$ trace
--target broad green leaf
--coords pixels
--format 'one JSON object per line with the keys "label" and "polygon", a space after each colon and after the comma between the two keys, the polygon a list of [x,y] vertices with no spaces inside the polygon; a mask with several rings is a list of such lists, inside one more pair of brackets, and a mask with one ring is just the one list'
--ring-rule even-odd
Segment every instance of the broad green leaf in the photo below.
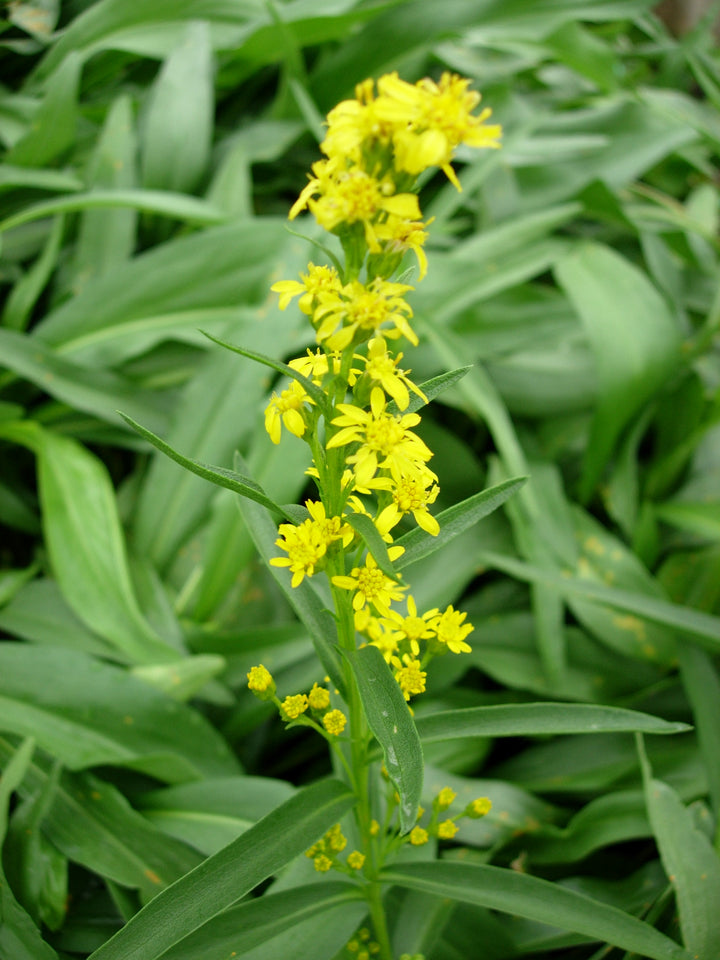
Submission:
{"label": "broad green leaf", "polygon": [[[81,289],[93,278],[109,272],[130,258],[136,241],[137,211],[131,207],[86,210],[80,218],[74,264],[74,291]],[[136,141],[132,103],[128,94],[120,94],[109,107],[104,124],[87,167],[87,183],[93,189],[131,189],[136,186]]]}
{"label": "broad green leaf", "polygon": [[127,766],[172,783],[237,772],[237,763],[222,738],[201,715],[119,668],[72,650],[5,641],[0,646],[0,727],[6,731],[35,737],[39,745],[62,761],[65,766],[75,770],[99,764]]}
{"label": "broad green leaf", "polygon": [[581,485],[581,498],[587,500],[595,487],[623,429],[647,402],[666,382],[678,362],[679,337],[675,321],[662,297],[641,272],[620,255],[601,245],[585,244],[557,266],[557,277],[579,314],[595,354],[599,384],[599,399],[585,455]]}
{"label": "broad green leaf", "polygon": [[544,880],[512,870],[492,866],[454,863],[397,864],[382,871],[381,880],[402,886],[532,919],[581,934],[591,939],[616,946],[654,960],[692,960],[691,955],[679,945],[650,926],[616,908]]}
{"label": "broad green leaf", "polygon": [[26,336],[11,330],[0,329],[0,366],[29,381],[45,393],[77,410],[83,411],[113,424],[120,423],[119,409],[125,410],[150,423],[158,430],[166,429],[170,407],[170,398],[157,395],[138,396],[137,385],[115,372],[82,365],[59,355],[56,351],[36,339],[34,335]]}
{"label": "broad green leaf", "polygon": [[440,533],[435,537],[418,527],[399,538],[395,544],[405,547],[405,552],[395,563],[395,567],[399,570],[431,554],[442,546],[454,539],[500,506],[526,483],[526,477],[516,477],[502,482],[442,511],[436,518],[440,525]]}
{"label": "broad green leaf", "polygon": [[683,941],[690,952],[697,957],[710,957],[720,955],[720,927],[717,921],[718,904],[720,900],[720,860],[707,835],[697,827],[690,812],[685,807],[675,791],[667,784],[654,778],[640,738],[638,738],[644,781],[647,810],[665,871],[675,890]]}
{"label": "broad green leaf", "polygon": [[229,217],[206,201],[183,194],[157,190],[114,190],[96,190],[86,193],[76,193],[70,196],[28,205],[20,212],[0,221],[0,233],[54,214],[106,208],[131,208],[183,221],[209,226],[224,223]]}
{"label": "broad green leaf", "polygon": [[79,191],[83,189],[83,181],[69,172],[21,167],[17,167],[4,162],[0,167],[0,193],[16,187],[26,187],[54,192],[72,191]]}
{"label": "broad green leaf", "polygon": [[208,682],[222,673],[226,666],[225,659],[219,656],[207,654],[187,657],[172,664],[158,664],[132,667],[131,673],[176,700],[186,702],[206,686]]}
{"label": "broad green leaf", "polygon": [[[199,854],[186,845],[158,830],[133,809],[125,798],[115,787],[89,774],[63,772],[42,825],[43,833],[68,859],[107,879],[138,890],[148,899],[197,865],[200,860]],[[44,790],[49,776],[49,763],[39,758],[31,764],[20,790],[21,797],[30,797]],[[0,761],[5,762],[15,754],[12,745],[0,737]]]}
{"label": "broad green leaf", "polygon": [[694,609],[645,595],[607,586],[578,578],[565,577],[545,571],[506,555],[484,552],[481,559],[487,566],[501,570],[521,580],[545,583],[558,587],[563,594],[598,601],[666,626],[672,627],[696,637],[703,646],[714,652],[720,649],[720,618]]}
{"label": "broad green leaf", "polygon": [[166,662],[177,658],[179,654],[155,633],[140,610],[130,578],[124,536],[120,524],[114,490],[105,466],[90,452],[71,439],[42,431],[37,434],[38,473],[44,532],[55,575],[68,603],[84,623],[138,663]]}
{"label": "broad green leaf", "polygon": [[35,116],[30,130],[7,154],[8,163],[21,166],[42,167],[50,164],[61,156],[74,143],[77,118],[77,101],[82,62],[77,54],[69,54],[56,73]]}
{"label": "broad green leaf", "polygon": [[275,808],[294,794],[295,788],[283,780],[261,777],[239,777],[211,778],[150,791],[142,795],[138,802],[145,817],[163,831],[188,843],[207,855],[216,853],[248,829],[271,809]]}
{"label": "broad green leaf", "polygon": [[666,721],[650,715],[627,709],[586,704],[534,703],[477,707],[436,713],[420,717],[415,722],[421,741],[430,742],[469,736],[492,737],[550,735],[614,732],[640,732],[654,734],[674,734],[692,729],[686,724]]}
{"label": "broad green leaf", "polygon": [[206,960],[210,944],[213,951],[225,951],[228,956],[244,956],[255,947],[265,944],[279,934],[293,928],[304,921],[314,919],[320,931],[324,923],[324,914],[335,907],[348,912],[347,937],[354,931],[353,922],[357,924],[367,912],[367,904],[360,888],[347,882],[329,881],[264,895],[237,905],[210,920],[176,945],[156,956],[162,960]]}
{"label": "broad green leaf", "polygon": [[205,464],[182,455],[160,438],[128,416],[121,413],[122,418],[137,432],[164,454],[191,472],[217,485],[228,489],[260,504],[270,510],[283,516],[292,523],[295,519],[292,513],[272,501],[255,481],[232,470],[218,466]]}
{"label": "broad green leaf", "polygon": [[142,178],[144,187],[190,193],[194,191],[205,171],[209,160],[212,136],[214,107],[213,84],[213,60],[209,24],[203,19],[187,23],[179,44],[166,60],[151,87],[142,130]]}
{"label": "broad green leaf", "polygon": [[403,834],[408,833],[416,823],[423,782],[423,759],[422,750],[414,722],[402,693],[380,651],[372,645],[368,645],[347,656],[355,677],[369,727],[382,749],[385,768],[399,795],[400,830]]}
{"label": "broad green leaf", "polygon": [[351,514],[346,517],[347,522],[360,536],[382,572],[391,579],[397,581],[399,578],[389,557],[387,545],[370,517],[362,514]]}
{"label": "broad green leaf", "polygon": [[8,823],[9,804],[12,793],[18,789],[30,768],[36,744],[32,737],[27,737],[13,753],[11,759],[5,766],[0,782],[0,845],[4,840],[6,835]]}
{"label": "broad green leaf", "polygon": [[160,894],[135,916],[110,940],[92,954],[93,960],[153,960],[191,935],[211,919],[236,903],[260,883],[304,851],[353,806],[354,798],[346,786],[334,780],[326,780],[305,788],[270,813],[244,834],[214,856],[209,858],[166,891]]}

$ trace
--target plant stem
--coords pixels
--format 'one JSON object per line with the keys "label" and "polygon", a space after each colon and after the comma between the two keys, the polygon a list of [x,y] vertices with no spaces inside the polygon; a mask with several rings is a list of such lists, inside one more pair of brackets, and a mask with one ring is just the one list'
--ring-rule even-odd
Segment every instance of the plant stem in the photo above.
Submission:
{"label": "plant stem", "polygon": [[379,960],[393,960],[393,956],[381,893],[381,885],[377,882],[371,882],[366,889],[366,894],[370,909],[370,913],[375,936],[380,948]]}

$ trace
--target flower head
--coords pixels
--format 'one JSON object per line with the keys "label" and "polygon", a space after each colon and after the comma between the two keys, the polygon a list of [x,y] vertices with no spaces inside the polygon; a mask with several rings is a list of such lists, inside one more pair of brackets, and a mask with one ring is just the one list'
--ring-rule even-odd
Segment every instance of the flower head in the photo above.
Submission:
{"label": "flower head", "polygon": [[272,699],[276,691],[275,683],[271,674],[262,664],[257,666],[253,666],[247,674],[248,680],[248,688],[261,699]]}
{"label": "flower head", "polygon": [[292,721],[296,719],[308,709],[308,697],[304,694],[286,696],[282,704],[282,713],[285,719]]}
{"label": "flower head", "polygon": [[409,837],[410,843],[415,846],[423,845],[429,841],[429,835],[426,829],[416,826],[410,831]]}
{"label": "flower head", "polygon": [[448,819],[439,823],[437,827],[437,834],[440,839],[452,839],[458,831],[458,828],[454,822]]}
{"label": "flower head", "polygon": [[265,428],[274,444],[279,444],[281,437],[281,430],[282,424],[291,433],[298,437],[302,437],[306,429],[306,424],[302,411],[306,403],[313,404],[312,400],[303,387],[298,381],[293,380],[288,388],[282,391],[279,396],[274,392],[265,412]]}
{"label": "flower head", "polygon": [[472,647],[464,641],[474,628],[472,624],[464,624],[467,614],[453,609],[452,605],[449,605],[443,614],[436,618],[433,624],[439,642],[447,647],[452,653],[471,652]]}
{"label": "flower head", "polygon": [[354,591],[353,604],[353,610],[359,611],[369,604],[379,613],[384,616],[389,615],[389,606],[392,601],[401,599],[406,588],[399,585],[384,574],[377,564],[373,556],[368,553],[364,566],[354,568],[349,576],[333,576],[332,583],[337,587]]}
{"label": "flower head", "polygon": [[478,819],[488,814],[492,807],[492,803],[488,797],[482,797],[474,800],[469,804],[464,812],[464,816],[473,819]]}
{"label": "flower head", "polygon": [[420,662],[405,653],[401,659],[397,657],[392,657],[391,662],[396,669],[395,678],[406,700],[408,700],[413,696],[424,692],[425,686],[426,672],[422,671]]}
{"label": "flower head", "polygon": [[358,281],[354,281],[337,290],[324,293],[320,296],[312,317],[316,330],[317,341],[324,344],[331,350],[343,350],[354,341],[362,341],[382,330],[385,336],[392,338],[404,336],[417,346],[418,340],[408,321],[413,313],[402,295],[413,288],[407,285],[376,278],[366,285]]}
{"label": "flower head", "polygon": [[339,736],[343,731],[345,727],[347,719],[343,712],[337,709],[334,709],[325,714],[322,718],[322,723],[328,733],[335,736]]}

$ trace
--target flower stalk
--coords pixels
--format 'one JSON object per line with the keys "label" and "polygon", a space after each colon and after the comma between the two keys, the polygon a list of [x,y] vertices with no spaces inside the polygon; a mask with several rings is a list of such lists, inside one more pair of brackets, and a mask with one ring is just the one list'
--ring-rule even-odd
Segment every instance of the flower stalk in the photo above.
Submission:
{"label": "flower stalk", "polygon": [[291,220],[307,209],[339,242],[343,254],[328,265],[311,263],[299,279],[274,283],[283,311],[295,301],[315,332],[317,349],[289,362],[299,377],[269,399],[264,422],[271,441],[279,444],[284,429],[310,445],[317,499],[306,500],[307,520],[279,525],[277,544],[280,554],[269,563],[288,570],[292,587],[320,574],[328,577],[343,664],[344,696],[316,683],[310,692],[278,697],[271,674],[260,664],[248,673],[248,686],[259,697],[274,702],[284,722],[311,726],[328,740],[356,796],[354,812],[359,848],[343,855],[347,842],[338,824],[306,852],[318,872],[339,869],[363,887],[374,935],[349,942],[348,955],[394,960],[379,874],[404,843],[422,847],[432,837],[451,841],[463,816],[478,816],[490,808],[485,798],[452,817],[439,818],[455,798],[448,787],[434,801],[430,818],[421,825],[422,809],[409,824],[400,814],[408,806],[370,762],[372,735],[353,663],[359,647],[377,646],[398,689],[399,705],[424,692],[428,666],[436,656],[467,652],[472,625],[453,607],[420,611],[407,583],[391,566],[405,551],[394,539],[402,526],[415,524],[432,537],[440,530],[431,510],[439,491],[438,478],[429,465],[434,455],[416,431],[421,419],[415,408],[428,400],[401,363],[400,341],[418,345],[407,295],[414,287],[397,277],[408,255],[414,259],[419,282],[429,269],[424,244],[428,235],[415,187],[418,174],[436,166],[460,189],[452,161],[456,146],[498,148],[501,127],[486,123],[490,110],[475,111],[481,99],[467,80],[445,72],[437,83],[427,78],[411,85],[393,74],[358,84],[355,98],[341,102],[329,113],[321,158],[289,214]]}

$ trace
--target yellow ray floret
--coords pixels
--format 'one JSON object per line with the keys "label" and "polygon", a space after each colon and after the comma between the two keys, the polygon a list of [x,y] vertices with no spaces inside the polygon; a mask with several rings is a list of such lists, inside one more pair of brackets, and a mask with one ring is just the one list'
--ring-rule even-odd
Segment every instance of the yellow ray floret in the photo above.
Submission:
{"label": "yellow ray floret", "polygon": [[337,587],[354,591],[353,608],[357,612],[369,604],[379,613],[384,616],[389,615],[389,606],[391,602],[401,599],[406,588],[397,584],[382,572],[371,554],[367,554],[364,566],[354,568],[348,576],[333,576],[332,583]]}
{"label": "yellow ray floret", "polygon": [[357,484],[362,487],[371,481],[379,469],[387,469],[396,482],[407,476],[421,477],[426,462],[432,457],[432,453],[424,443],[410,428],[418,424],[421,418],[416,414],[393,415],[386,412],[386,401],[381,388],[374,388],[371,395],[371,410],[366,411],[349,404],[338,404],[337,409],[341,411],[341,416],[333,419],[332,424],[341,428],[326,445],[330,449],[357,442],[361,445],[356,452],[346,458],[346,463],[353,468]]}

